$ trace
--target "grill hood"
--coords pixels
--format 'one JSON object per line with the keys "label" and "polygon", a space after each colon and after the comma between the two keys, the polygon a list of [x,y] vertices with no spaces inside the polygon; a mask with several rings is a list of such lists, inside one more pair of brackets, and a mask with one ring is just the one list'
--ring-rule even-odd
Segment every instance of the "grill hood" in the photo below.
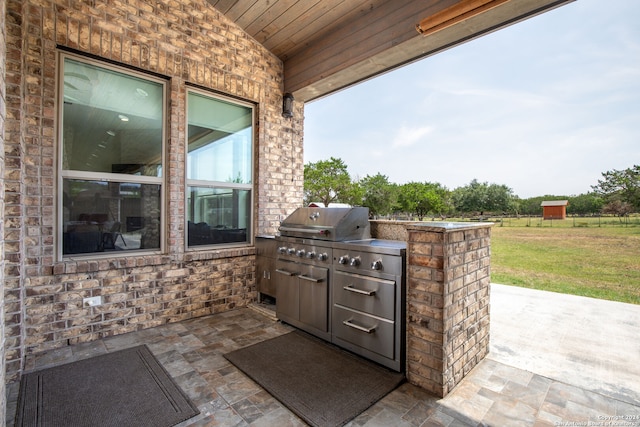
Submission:
{"label": "grill hood", "polygon": [[319,240],[336,241],[370,239],[369,209],[365,207],[341,208],[302,207],[297,209],[282,222],[279,231],[282,236],[309,238]]}

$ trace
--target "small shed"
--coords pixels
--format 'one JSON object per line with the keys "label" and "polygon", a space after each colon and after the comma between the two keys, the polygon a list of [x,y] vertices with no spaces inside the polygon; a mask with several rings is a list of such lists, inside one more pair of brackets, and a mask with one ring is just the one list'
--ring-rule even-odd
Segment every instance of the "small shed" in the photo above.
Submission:
{"label": "small shed", "polygon": [[566,208],[569,204],[567,200],[556,200],[554,201],[542,201],[541,205],[543,209],[543,219],[547,220],[560,219],[566,219]]}

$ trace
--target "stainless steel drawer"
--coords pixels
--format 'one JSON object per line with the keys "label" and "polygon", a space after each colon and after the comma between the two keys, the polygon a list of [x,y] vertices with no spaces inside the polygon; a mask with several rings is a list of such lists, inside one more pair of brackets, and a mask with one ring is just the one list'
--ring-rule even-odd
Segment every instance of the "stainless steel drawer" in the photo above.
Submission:
{"label": "stainless steel drawer", "polygon": [[333,284],[333,302],[343,306],[385,318],[392,321],[395,320],[395,302],[396,294],[395,281],[382,279],[335,270]]}
{"label": "stainless steel drawer", "polygon": [[332,311],[332,324],[334,336],[360,347],[381,355],[390,359],[394,359],[394,334],[395,326],[394,322],[343,307],[335,304]]}

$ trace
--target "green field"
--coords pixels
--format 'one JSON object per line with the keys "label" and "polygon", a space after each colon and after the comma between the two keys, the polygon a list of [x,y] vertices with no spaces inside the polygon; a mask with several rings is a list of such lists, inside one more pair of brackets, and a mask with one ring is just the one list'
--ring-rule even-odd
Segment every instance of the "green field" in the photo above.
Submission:
{"label": "green field", "polygon": [[605,223],[599,218],[547,221],[532,218],[507,220],[496,224],[492,229],[491,249],[492,265],[491,282],[631,303],[640,304],[640,227],[634,222],[620,223],[616,217]]}

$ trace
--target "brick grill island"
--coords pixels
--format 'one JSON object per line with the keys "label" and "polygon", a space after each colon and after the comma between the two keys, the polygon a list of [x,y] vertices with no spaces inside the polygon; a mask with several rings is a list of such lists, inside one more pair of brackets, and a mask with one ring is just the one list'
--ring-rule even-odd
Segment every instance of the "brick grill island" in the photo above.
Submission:
{"label": "brick grill island", "polygon": [[406,315],[407,351],[407,379],[413,384],[419,386],[440,397],[446,396],[489,352],[490,302],[490,249],[491,223],[457,223],[435,222],[408,223],[381,221],[372,221],[372,233],[378,238],[407,240],[407,310]]}

